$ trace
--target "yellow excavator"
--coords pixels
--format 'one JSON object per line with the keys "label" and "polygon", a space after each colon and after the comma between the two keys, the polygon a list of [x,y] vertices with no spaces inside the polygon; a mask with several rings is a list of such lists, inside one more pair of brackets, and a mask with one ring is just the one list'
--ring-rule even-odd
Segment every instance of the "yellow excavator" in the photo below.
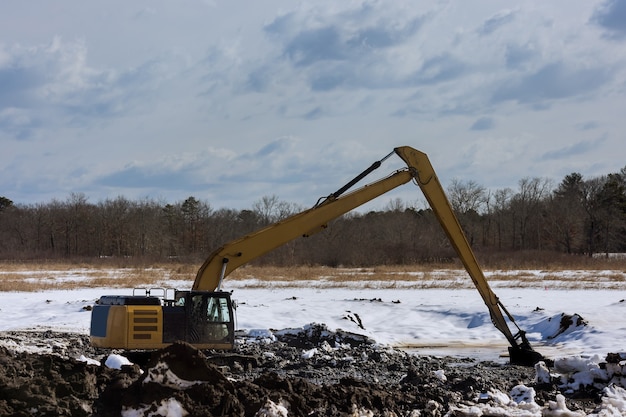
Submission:
{"label": "yellow excavator", "polygon": [[[229,292],[220,290],[223,280],[235,269],[298,237],[306,237],[325,229],[330,221],[412,180],[420,187],[488,309],[493,323],[509,342],[509,356],[511,364],[532,365],[544,358],[530,346],[526,336],[489,286],[426,154],[405,145],[398,148],[373,164],[337,191],[321,199],[311,208],[228,243],[212,252],[197,273],[191,291],[159,290],[154,294],[149,290],[126,296],[102,296],[92,310],[90,337],[93,346],[107,348],[136,349],[154,349],[164,347],[178,340],[186,341],[201,349],[232,349],[234,344],[234,312]],[[345,194],[352,187],[394,154],[398,155],[408,166],[386,177]],[[515,334],[510,330],[509,323],[515,327]]]}

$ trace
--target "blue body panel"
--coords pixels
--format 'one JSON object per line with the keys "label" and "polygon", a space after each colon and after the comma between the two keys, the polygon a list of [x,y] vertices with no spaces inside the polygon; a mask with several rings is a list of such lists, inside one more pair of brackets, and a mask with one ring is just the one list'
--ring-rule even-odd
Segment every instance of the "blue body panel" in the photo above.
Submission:
{"label": "blue body panel", "polygon": [[109,313],[111,306],[105,305],[97,305],[93,307],[91,318],[91,326],[90,335],[98,337],[107,337],[107,325]]}

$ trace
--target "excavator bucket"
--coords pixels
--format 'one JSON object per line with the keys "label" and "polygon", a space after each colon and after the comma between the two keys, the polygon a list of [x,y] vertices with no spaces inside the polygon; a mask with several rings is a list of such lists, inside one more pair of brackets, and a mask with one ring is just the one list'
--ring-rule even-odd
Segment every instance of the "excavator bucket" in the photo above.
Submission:
{"label": "excavator bucket", "polygon": [[509,360],[512,365],[533,366],[537,363],[541,361],[546,361],[546,359],[538,352],[534,350],[528,345],[524,346],[519,345],[514,347],[512,346],[508,348],[509,352]]}

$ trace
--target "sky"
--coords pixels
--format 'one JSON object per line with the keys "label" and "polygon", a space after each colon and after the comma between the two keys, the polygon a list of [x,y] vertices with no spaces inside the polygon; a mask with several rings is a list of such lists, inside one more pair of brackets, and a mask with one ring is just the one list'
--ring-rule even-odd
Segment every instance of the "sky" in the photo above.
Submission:
{"label": "sky", "polygon": [[[147,198],[177,203],[192,195],[216,208],[246,209],[268,195],[305,208],[331,193],[398,146],[411,146],[427,153],[445,188],[452,180],[473,181],[488,189],[517,188],[521,179],[539,177],[559,182],[573,171],[590,178],[618,171],[626,165],[626,2],[617,0],[527,1],[513,5],[494,0],[462,1],[315,1],[271,0],[260,2],[193,0],[170,1],[156,0],[89,2],[74,0],[2,0],[0,10],[0,195],[22,205],[68,199],[72,193],[84,194],[92,203],[121,196],[135,200]],[[378,199],[382,207],[398,197],[410,204],[423,200],[416,189],[406,186]],[[400,158],[390,158],[379,171],[382,177],[404,166]]]}

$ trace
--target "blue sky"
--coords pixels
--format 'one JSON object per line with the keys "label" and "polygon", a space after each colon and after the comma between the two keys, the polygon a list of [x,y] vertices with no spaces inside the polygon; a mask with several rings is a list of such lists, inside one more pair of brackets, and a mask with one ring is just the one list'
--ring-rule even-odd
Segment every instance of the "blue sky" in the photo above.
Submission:
{"label": "blue sky", "polygon": [[[543,177],[559,182],[569,173],[578,172],[587,178],[619,171],[626,163],[626,1],[613,0],[524,1],[516,5],[499,1],[350,1],[342,2],[153,0],[90,2],[75,0],[2,0],[0,8],[0,194],[22,205],[66,199],[72,193],[84,193],[91,202],[122,196],[132,199],[153,198],[175,203],[193,195],[216,207],[249,208],[266,195],[306,207],[332,192],[397,146],[409,145],[427,153],[445,187],[454,179],[473,181],[489,189],[516,188],[523,177]],[[408,186],[379,199],[381,207],[397,197],[411,204],[422,199],[415,187]],[[381,176],[403,166],[398,157],[379,168]]]}

